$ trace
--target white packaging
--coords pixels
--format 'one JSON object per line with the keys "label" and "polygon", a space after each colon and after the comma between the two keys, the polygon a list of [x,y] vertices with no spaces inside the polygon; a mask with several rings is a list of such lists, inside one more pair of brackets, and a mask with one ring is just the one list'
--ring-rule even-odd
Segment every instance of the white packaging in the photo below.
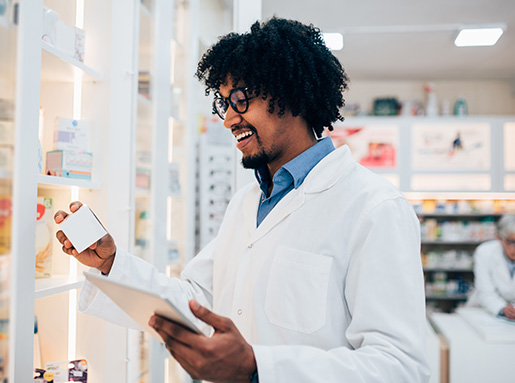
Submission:
{"label": "white packaging", "polygon": [[89,136],[89,124],[87,120],[77,120],[60,117],[55,118],[54,133],[54,150],[72,151],[81,152],[88,152]]}
{"label": "white packaging", "polygon": [[107,232],[99,221],[87,205],[83,205],[76,212],[71,214],[59,225],[61,229],[70,241],[79,254],[90,246],[107,234]]}
{"label": "white packaging", "polygon": [[57,24],[59,20],[59,14],[53,10],[43,5],[43,14],[42,33],[42,37],[41,35],[42,40],[52,45],[55,45],[57,33]]}
{"label": "white packaging", "polygon": [[60,20],[58,20],[56,24],[56,37],[54,45],[58,50],[71,57],[74,57],[75,51],[75,28],[67,24]]}

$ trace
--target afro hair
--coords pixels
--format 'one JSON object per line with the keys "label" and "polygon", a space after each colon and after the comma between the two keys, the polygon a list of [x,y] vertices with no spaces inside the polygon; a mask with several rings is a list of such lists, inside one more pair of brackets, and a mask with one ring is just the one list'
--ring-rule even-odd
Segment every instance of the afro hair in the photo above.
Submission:
{"label": "afro hair", "polygon": [[325,127],[332,131],[332,124],[337,120],[343,120],[340,110],[344,105],[343,93],[347,87],[349,80],[346,73],[338,60],[325,45],[320,30],[312,25],[306,25],[297,21],[278,18],[274,17],[263,23],[255,22],[252,26],[250,32],[241,34],[231,33],[220,38],[218,42],[208,49],[198,64],[196,76],[206,87],[206,95],[213,91],[216,95],[222,85],[227,85],[229,79],[234,84],[242,82],[254,94],[268,100],[269,112],[273,114],[277,107],[279,117],[288,111],[294,116],[301,116],[320,138]]}

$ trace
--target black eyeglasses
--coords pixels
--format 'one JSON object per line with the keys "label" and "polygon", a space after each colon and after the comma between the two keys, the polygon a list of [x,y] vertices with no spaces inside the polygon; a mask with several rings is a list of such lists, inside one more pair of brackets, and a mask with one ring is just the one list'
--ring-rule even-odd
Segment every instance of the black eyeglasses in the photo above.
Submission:
{"label": "black eyeglasses", "polygon": [[506,239],[502,240],[504,241],[506,245],[510,247],[514,247],[515,245],[515,240]]}
{"label": "black eyeglasses", "polygon": [[249,104],[249,100],[253,98],[248,96],[247,93],[248,88],[235,88],[230,91],[228,98],[224,98],[220,96],[216,97],[213,101],[213,111],[224,121],[229,105],[231,106],[233,110],[240,114],[244,113],[248,110]]}

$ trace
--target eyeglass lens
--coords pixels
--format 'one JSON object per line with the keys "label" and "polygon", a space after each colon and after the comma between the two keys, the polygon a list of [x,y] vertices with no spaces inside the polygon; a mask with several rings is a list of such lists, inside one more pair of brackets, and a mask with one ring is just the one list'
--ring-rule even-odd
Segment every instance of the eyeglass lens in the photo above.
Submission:
{"label": "eyeglass lens", "polygon": [[505,243],[509,246],[515,246],[515,240],[511,240],[505,239]]}
{"label": "eyeglass lens", "polygon": [[229,104],[237,113],[246,113],[248,106],[248,99],[243,89],[233,89],[230,93],[228,98],[216,97],[213,103],[216,112],[222,119],[226,119],[225,118]]}

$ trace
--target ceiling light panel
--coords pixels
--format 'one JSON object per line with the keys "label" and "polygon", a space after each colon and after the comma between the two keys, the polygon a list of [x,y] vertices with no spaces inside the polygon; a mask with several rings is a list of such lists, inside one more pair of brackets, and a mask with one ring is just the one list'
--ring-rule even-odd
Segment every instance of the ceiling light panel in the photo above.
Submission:
{"label": "ceiling light panel", "polygon": [[484,28],[466,29],[462,29],[459,33],[454,43],[458,47],[483,46],[490,46],[495,45],[503,33],[503,29],[499,27],[493,28]]}
{"label": "ceiling light panel", "polygon": [[343,49],[343,35],[340,33],[323,33],[322,35],[326,45],[330,50],[337,51]]}

